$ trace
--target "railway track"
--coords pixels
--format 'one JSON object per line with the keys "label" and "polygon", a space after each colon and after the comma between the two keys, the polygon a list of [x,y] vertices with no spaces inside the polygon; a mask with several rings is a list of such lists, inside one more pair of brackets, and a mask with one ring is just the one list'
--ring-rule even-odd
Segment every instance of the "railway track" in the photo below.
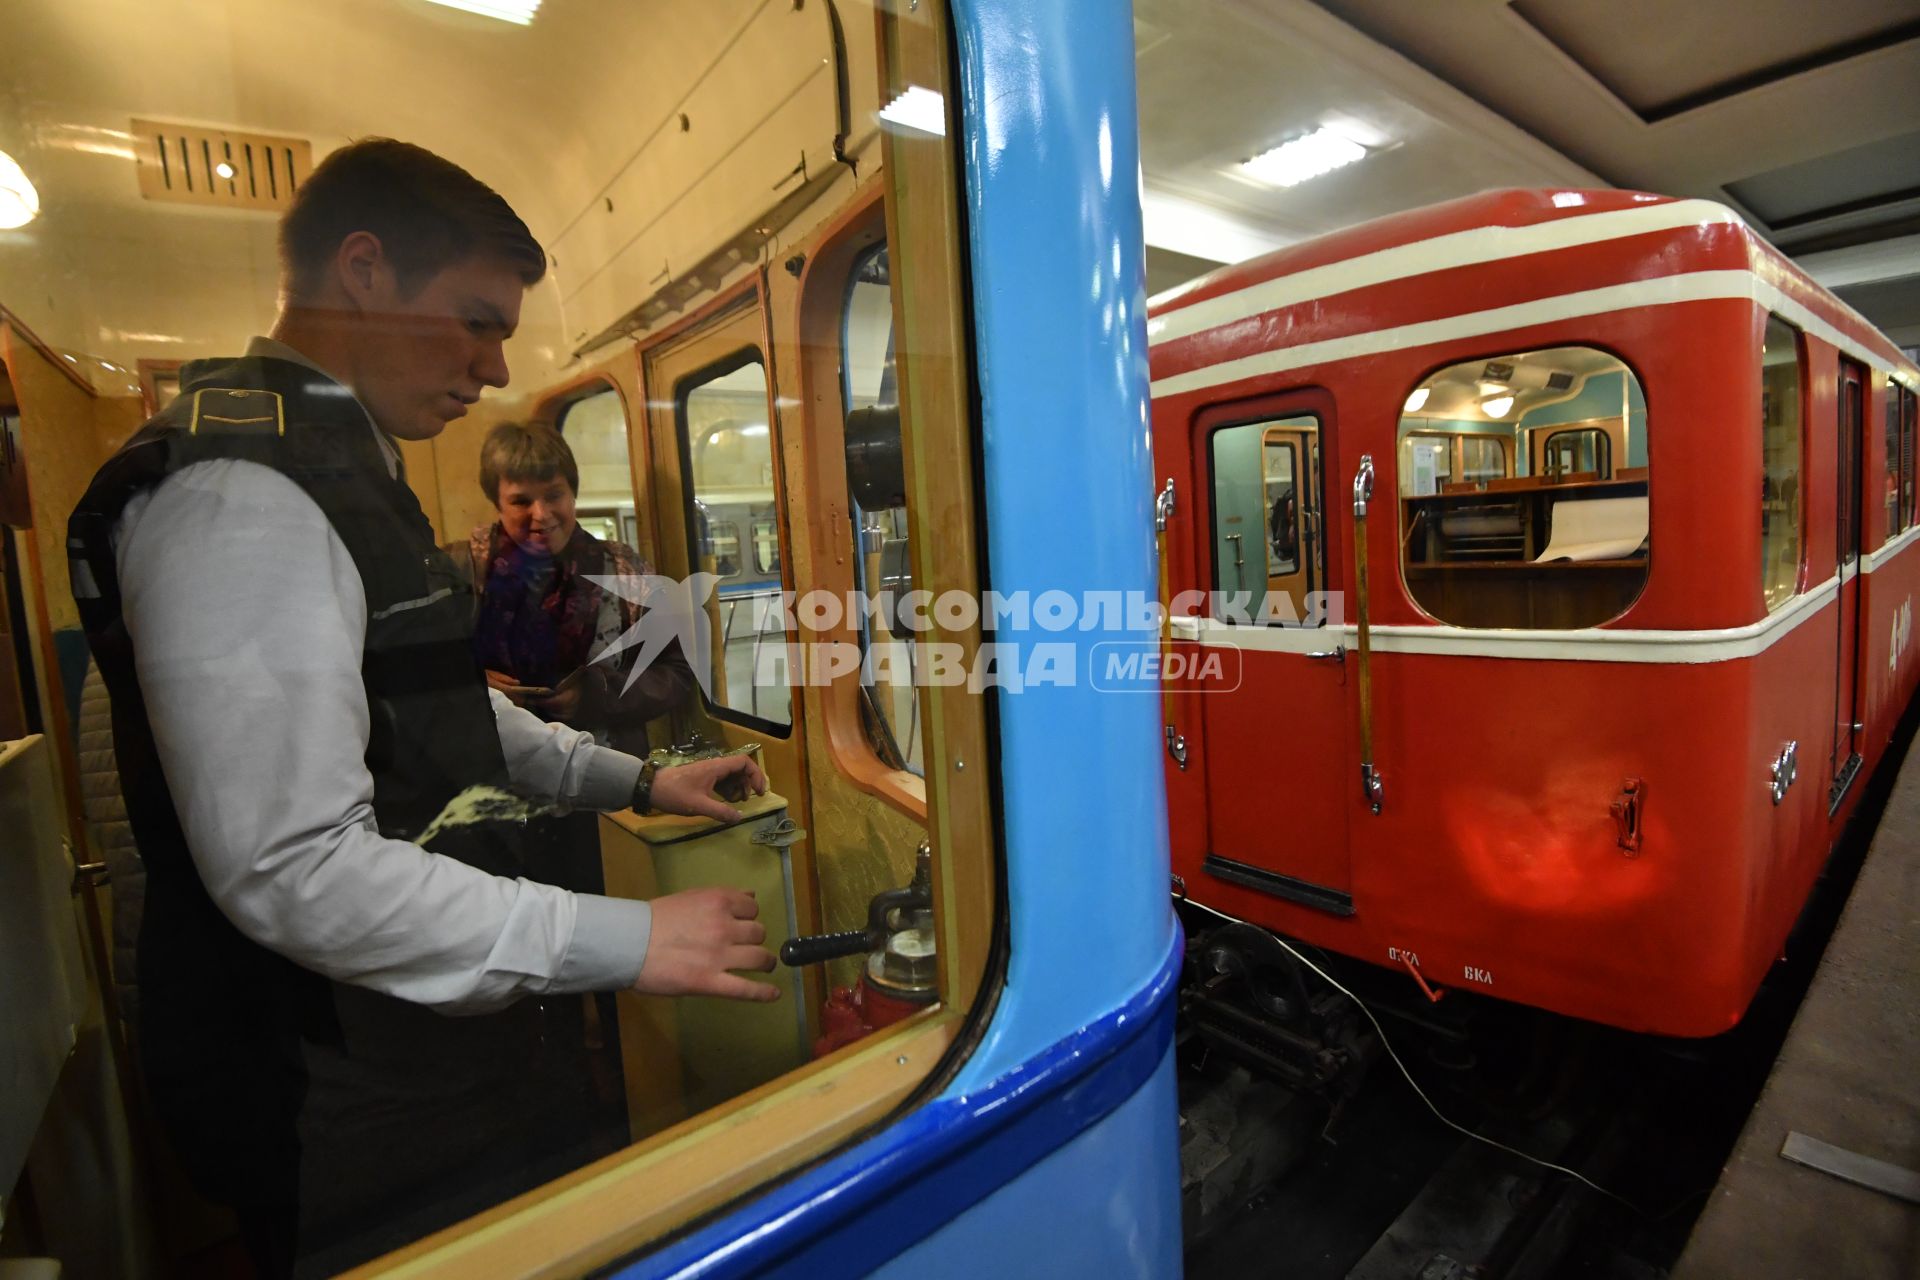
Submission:
{"label": "railway track", "polygon": [[[1425,1010],[1373,1007],[1431,1108],[1385,1054],[1372,1053],[1362,1084],[1342,1098],[1280,1082],[1186,1028],[1180,1041],[1183,1183],[1189,1277],[1279,1276],[1306,1280],[1662,1280],[1675,1261],[1761,1088],[1852,887],[1905,747],[1879,769],[1857,819],[1837,849],[1786,949],[1739,1028],[1708,1041],[1678,1041],[1640,1036],[1465,997],[1448,1013],[1458,1037],[1413,1024]],[[1364,999],[1381,990],[1375,974],[1334,968]],[[1504,1148],[1466,1136],[1441,1120],[1434,1110]],[[1537,1161],[1577,1171],[1605,1192]],[[1908,743],[1915,727],[1911,715],[1895,741]]]}

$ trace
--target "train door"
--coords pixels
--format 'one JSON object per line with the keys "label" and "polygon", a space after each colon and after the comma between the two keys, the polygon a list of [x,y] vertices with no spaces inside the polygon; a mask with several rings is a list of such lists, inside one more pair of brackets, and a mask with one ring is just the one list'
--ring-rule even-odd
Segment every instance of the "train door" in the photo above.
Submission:
{"label": "train door", "polygon": [[1859,736],[1863,728],[1858,715],[1860,650],[1859,612],[1862,600],[1859,578],[1862,514],[1864,505],[1863,480],[1865,368],[1842,357],[1837,411],[1838,421],[1836,574],[1838,581],[1838,637],[1835,680],[1835,721],[1830,808],[1837,808],[1860,765]]}
{"label": "train door", "polygon": [[695,597],[708,617],[710,678],[702,699],[702,735],[728,748],[757,743],[773,787],[795,801],[805,790],[798,728],[799,700],[792,697],[787,674],[787,642],[781,598],[786,530],[778,480],[778,448],[763,307],[757,291],[643,354],[649,440],[651,499],[659,536],[658,572],[671,578],[712,575],[711,591]]}
{"label": "train door", "polygon": [[1330,586],[1327,523],[1322,517],[1322,460],[1331,450],[1332,402],[1324,393],[1303,393],[1232,406],[1203,415],[1197,425],[1195,489],[1204,496],[1211,535],[1195,542],[1203,558],[1197,577],[1210,589],[1204,633],[1219,647],[1236,650],[1241,678],[1236,689],[1196,697],[1205,739],[1208,824],[1207,871],[1229,882],[1342,916],[1352,912],[1347,816],[1352,791],[1347,732],[1351,692],[1337,612],[1330,619],[1317,594]]}

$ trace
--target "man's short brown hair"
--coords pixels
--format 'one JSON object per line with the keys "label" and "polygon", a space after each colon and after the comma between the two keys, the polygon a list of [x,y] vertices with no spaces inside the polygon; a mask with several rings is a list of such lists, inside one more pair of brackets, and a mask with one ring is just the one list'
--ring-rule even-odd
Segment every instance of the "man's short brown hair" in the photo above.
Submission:
{"label": "man's short brown hair", "polygon": [[459,166],[423,148],[393,139],[375,138],[354,142],[329,154],[300,185],[278,229],[283,280],[295,298],[311,292],[343,240],[358,230],[376,235],[394,268],[402,291],[411,295],[445,268],[476,255],[494,256],[516,269],[525,285],[537,284],[546,271],[546,254],[525,224],[502,197]]}
{"label": "man's short brown hair", "polygon": [[558,432],[544,425],[504,422],[493,428],[484,441],[480,457],[480,484],[490,502],[498,506],[499,485],[504,481],[541,483],[563,475],[576,496],[579,492],[579,475],[576,461],[570,447]]}

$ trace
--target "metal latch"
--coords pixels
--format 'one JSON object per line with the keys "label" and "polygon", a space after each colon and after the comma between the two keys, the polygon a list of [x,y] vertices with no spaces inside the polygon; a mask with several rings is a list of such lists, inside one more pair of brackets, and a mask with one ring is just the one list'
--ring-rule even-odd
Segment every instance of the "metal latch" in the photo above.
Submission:
{"label": "metal latch", "polygon": [[1186,771],[1188,759],[1188,750],[1185,738],[1180,734],[1172,723],[1166,723],[1164,731],[1166,747],[1168,753],[1182,771]]}
{"label": "metal latch", "polygon": [[1610,810],[1618,828],[1618,846],[1630,855],[1638,855],[1641,842],[1641,821],[1644,791],[1644,782],[1638,778],[1627,778],[1623,785],[1621,796],[1610,804]]}
{"label": "metal latch", "polygon": [[1174,479],[1169,477],[1164,487],[1155,498],[1154,519],[1156,532],[1163,532],[1167,527],[1170,517],[1174,514],[1176,507],[1176,488]]}
{"label": "metal latch", "polygon": [[789,816],[782,817],[753,832],[749,838],[752,844],[781,848],[786,848],[805,838],[807,832],[797,826]]}

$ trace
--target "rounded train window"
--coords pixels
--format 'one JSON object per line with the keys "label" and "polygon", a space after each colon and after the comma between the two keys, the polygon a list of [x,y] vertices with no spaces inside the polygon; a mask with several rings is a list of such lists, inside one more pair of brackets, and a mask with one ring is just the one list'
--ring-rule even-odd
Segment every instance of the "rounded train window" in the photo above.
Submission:
{"label": "rounded train window", "polygon": [[1593,348],[1561,347],[1465,361],[1437,370],[1411,391],[1403,406],[1397,443],[1403,574],[1408,590],[1421,609],[1444,623],[1477,628],[1563,629],[1593,626],[1618,616],[1637,598],[1646,581],[1651,551],[1645,403],[1637,378],[1620,359]]}

